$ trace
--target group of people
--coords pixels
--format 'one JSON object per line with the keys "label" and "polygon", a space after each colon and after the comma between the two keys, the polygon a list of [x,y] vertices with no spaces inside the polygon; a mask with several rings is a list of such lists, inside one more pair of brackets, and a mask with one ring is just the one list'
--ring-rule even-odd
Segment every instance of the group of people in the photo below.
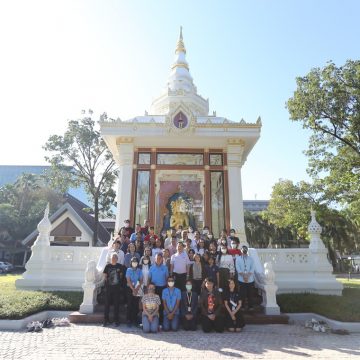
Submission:
{"label": "group of people", "polygon": [[208,227],[204,227],[201,232],[192,228],[184,229],[180,226],[163,232],[160,237],[156,235],[152,226],[136,224],[135,229],[131,228],[130,221],[126,220],[107,255],[107,264],[104,269],[105,283],[105,302],[104,327],[110,323],[110,303],[114,306],[114,324],[119,326],[119,308],[121,295],[126,295],[127,307],[127,323],[129,327],[141,323],[144,332],[156,332],[160,329],[167,331],[177,331],[180,325],[186,330],[196,330],[199,321],[204,332],[222,332],[226,329],[233,332],[239,332],[245,325],[242,313],[243,308],[252,309],[252,289],[254,285],[254,261],[248,254],[248,249],[245,245],[240,248],[240,242],[232,228],[229,234],[223,229],[218,240],[213,238]]}

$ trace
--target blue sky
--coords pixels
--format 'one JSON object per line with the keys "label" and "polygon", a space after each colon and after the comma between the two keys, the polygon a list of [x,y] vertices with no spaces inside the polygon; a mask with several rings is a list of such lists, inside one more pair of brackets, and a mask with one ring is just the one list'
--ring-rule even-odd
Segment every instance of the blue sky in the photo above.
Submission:
{"label": "blue sky", "polygon": [[1,129],[0,138],[0,164],[44,164],[44,153],[41,147],[50,135],[64,133],[67,119],[79,117],[81,110],[91,108],[98,114],[106,110],[110,116],[124,119],[143,114],[164,86],[170,70],[180,25],[182,25],[190,70],[199,93],[210,101],[210,112],[216,110],[218,115],[234,120],[244,119],[253,123],[260,114],[264,122],[261,137],[243,168],[243,191],[245,199],[268,199],[273,185],[281,177],[297,182],[306,178],[306,159],[302,152],[306,149],[309,133],[303,130],[300,125],[289,121],[285,103],[296,88],[295,77],[307,74],[312,67],[323,67],[329,59],[340,65],[348,59],[360,59],[359,1],[284,1],[187,1],[37,1],[0,2],[0,104]]}

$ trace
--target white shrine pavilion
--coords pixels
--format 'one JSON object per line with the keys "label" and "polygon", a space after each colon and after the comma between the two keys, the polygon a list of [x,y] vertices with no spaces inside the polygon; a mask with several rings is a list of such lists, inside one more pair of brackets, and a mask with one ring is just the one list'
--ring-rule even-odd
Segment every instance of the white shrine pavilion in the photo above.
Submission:
{"label": "white shrine pavilion", "polygon": [[209,101],[200,96],[190,73],[181,29],[175,52],[175,57],[165,91],[152,102],[150,112],[125,121],[103,119],[100,123],[102,136],[112,153],[119,167],[119,176],[117,198],[116,230],[125,219],[130,219],[132,223],[142,223],[147,218],[155,227],[157,232],[177,225],[190,226],[201,229],[206,224],[217,237],[223,228],[231,228],[235,229],[242,243],[246,243],[241,176],[241,169],[248,155],[259,138],[261,127],[260,116],[255,123],[248,123],[243,120],[236,122],[215,114],[209,115]]}

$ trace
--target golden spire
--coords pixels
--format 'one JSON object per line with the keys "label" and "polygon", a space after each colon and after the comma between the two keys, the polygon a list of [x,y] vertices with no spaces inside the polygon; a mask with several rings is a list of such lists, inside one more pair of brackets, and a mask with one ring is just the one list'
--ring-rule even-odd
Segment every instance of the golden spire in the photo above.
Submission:
{"label": "golden spire", "polygon": [[182,26],[180,26],[180,32],[179,39],[177,43],[177,46],[175,52],[176,54],[180,52],[182,52],[186,54],[186,51],[185,46],[183,41]]}

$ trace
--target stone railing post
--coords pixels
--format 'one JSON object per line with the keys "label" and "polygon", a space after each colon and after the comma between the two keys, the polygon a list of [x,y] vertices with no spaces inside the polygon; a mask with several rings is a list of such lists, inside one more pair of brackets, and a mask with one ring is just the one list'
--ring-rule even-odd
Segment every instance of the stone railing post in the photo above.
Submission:
{"label": "stone railing post", "polygon": [[278,287],[275,283],[275,273],[272,266],[272,262],[266,262],[264,265],[264,272],[262,288],[263,288],[263,304],[265,311],[265,315],[280,315],[280,309],[277,303],[276,298],[276,294]]}
{"label": "stone railing post", "polygon": [[85,281],[82,287],[84,291],[83,300],[79,310],[81,313],[90,314],[94,312],[97,301],[98,290],[102,283],[103,279],[102,274],[97,271],[96,266],[96,261],[89,261],[85,273]]}

